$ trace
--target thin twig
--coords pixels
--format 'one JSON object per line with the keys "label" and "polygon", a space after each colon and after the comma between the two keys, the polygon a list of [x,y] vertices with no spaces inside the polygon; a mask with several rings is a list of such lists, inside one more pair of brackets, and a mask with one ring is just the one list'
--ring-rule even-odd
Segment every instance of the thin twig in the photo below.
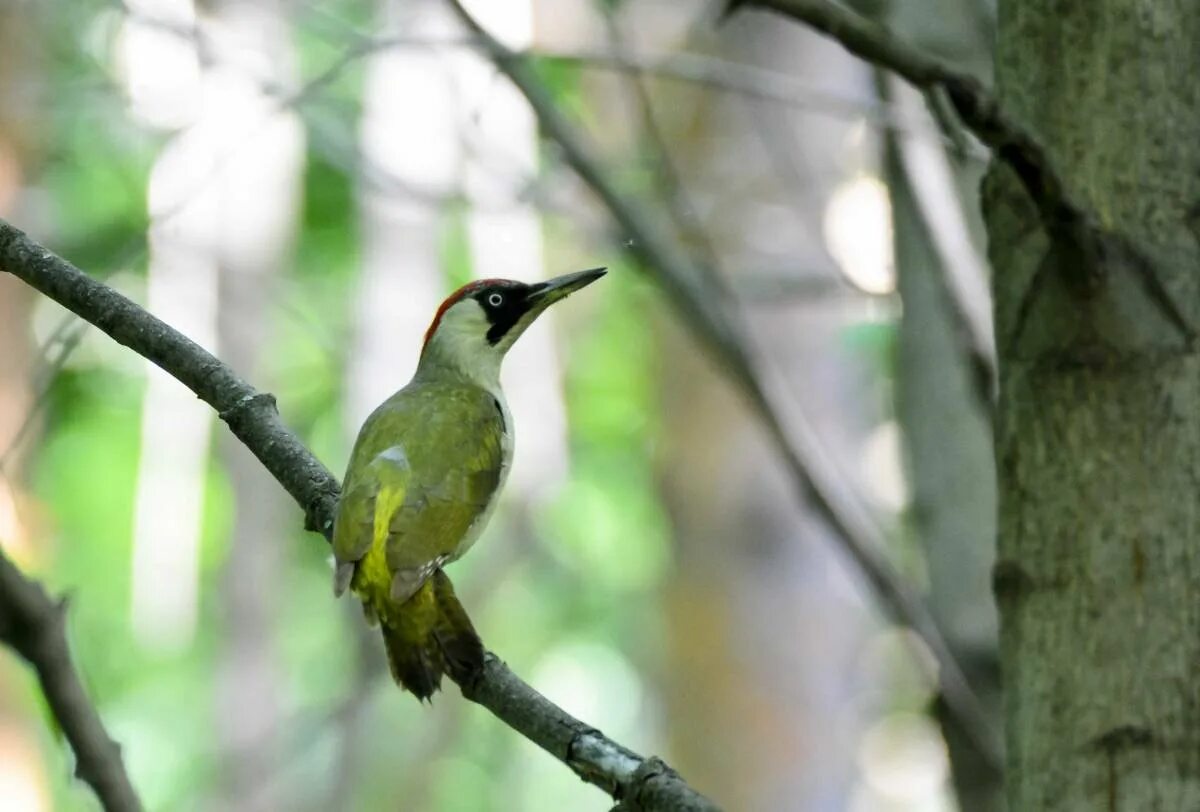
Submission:
{"label": "thin twig", "polygon": [[[1095,213],[1072,196],[1039,139],[1013,117],[979,81],[898,39],[885,27],[829,0],[730,0],[728,11],[747,5],[772,10],[799,21],[835,39],[850,52],[871,63],[889,69],[923,90],[944,92],[964,124],[1014,172],[1032,200],[1054,248],[1063,253],[1070,261],[1042,263],[1017,310],[1028,314],[1036,293],[1054,267],[1063,270],[1079,290],[1094,290],[1108,267],[1127,267],[1148,298],[1189,344],[1197,338],[1197,329],[1174,296],[1159,278],[1153,256],[1125,236],[1102,226]],[[1022,333],[1022,319],[1018,319],[1009,342],[1015,342]]]}
{"label": "thin twig", "polygon": [[[982,403],[989,404],[993,401],[997,376],[996,357],[987,264],[972,242],[969,228],[959,202],[950,165],[942,151],[922,141],[894,138],[902,170],[912,191],[918,213],[939,259],[939,269],[948,301],[965,339],[966,347],[984,382]],[[880,94],[898,107],[912,113],[915,121],[920,121],[922,112],[917,92],[878,69],[876,81]],[[935,108],[931,104],[927,119]]]}
{"label": "thin twig", "polygon": [[[219,416],[306,512],[306,526],[330,539],[339,483],[280,419],[272,395],[257,391],[211,354],[116,291],[85,274],[8,223],[0,219],[0,271],[11,273],[173,376],[218,412]],[[616,800],[642,799],[643,810],[716,810],[714,805],[653,758],[644,758],[562,711],[515,675],[495,654],[488,653],[483,670],[460,683],[464,696],[488,708],[494,715],[569,766],[581,778],[608,791]],[[84,698],[83,706],[61,705],[63,727],[81,725],[80,719],[95,721],[95,710]],[[65,656],[48,663],[58,669],[66,661]],[[19,623],[10,630],[18,635],[28,628]],[[56,669],[49,674],[52,681],[62,678]]]}
{"label": "thin twig", "polygon": [[[875,100],[851,95],[806,83],[780,72],[695,52],[645,54],[626,49],[564,51],[538,48],[520,51],[522,55],[531,58],[595,69],[646,76],[696,85],[725,93],[768,101],[786,106],[843,118],[863,117],[873,125],[889,131],[910,132],[909,124],[893,110]],[[260,80],[264,94],[280,99],[282,107],[298,108],[319,95],[320,91],[333,84],[354,63],[373,54],[397,48],[435,49],[474,48],[474,41],[450,37],[436,38],[391,34],[367,36],[346,25],[343,35],[354,44],[293,92],[271,80]],[[200,51],[212,51],[211,43],[201,30],[141,14],[118,2],[119,7],[130,19],[192,41]],[[977,160],[986,157],[982,152],[948,141],[957,154]]]}
{"label": "thin twig", "polygon": [[50,392],[57,377],[79,344],[86,330],[86,323],[76,325],[71,329],[74,318],[69,316],[47,341],[43,351],[43,356],[48,355],[52,347],[57,344],[58,350],[52,359],[48,360],[42,373],[38,392],[33,403],[27,411],[23,421],[5,450],[0,455],[0,476],[6,476],[7,466],[17,453],[37,421],[38,417],[48,401]]}
{"label": "thin twig", "polygon": [[[651,95],[645,81],[645,72],[635,66],[627,72],[632,105],[636,111],[644,145],[653,151],[652,165],[664,203],[678,231],[687,241],[696,245],[703,254],[704,263],[697,263],[697,270],[704,273],[708,284],[724,293],[724,284],[718,271],[720,263],[718,251],[700,223],[683,179],[676,168],[672,151],[668,148],[666,138],[658,124]],[[611,10],[605,17],[612,52],[624,50],[624,39],[618,22]]]}
{"label": "thin twig", "polygon": [[1012,170],[1028,194],[1051,241],[1047,260],[1041,263],[1022,296],[1011,332],[1004,340],[1014,351],[1039,292],[1045,288],[1048,276],[1057,270],[1080,292],[1094,292],[1110,268],[1124,268],[1131,272],[1142,291],[1189,345],[1197,340],[1198,330],[1176,296],[1160,279],[1153,254],[1145,245],[1137,245],[1128,237],[1103,226],[1094,212],[1072,196],[1039,139],[1012,116],[978,80],[951,67],[895,37],[887,28],[829,0],[729,0],[725,15],[745,6],[772,10],[821,31],[864,60],[894,72],[926,92],[944,92],[964,124]]}
{"label": "thin twig", "polygon": [[[764,101],[801,111],[848,119],[861,119],[882,130],[917,136],[928,135],[914,129],[897,110],[879,102],[811,84],[781,72],[694,52],[681,52],[665,54],[644,54],[622,49],[592,52],[565,52],[541,49],[532,49],[517,53],[530,58],[622,73],[628,73],[695,85],[735,96]],[[961,145],[948,137],[940,139],[959,157],[978,161],[986,159],[986,152],[971,144]]]}
{"label": "thin twig", "polygon": [[942,694],[949,708],[972,736],[981,755],[999,764],[998,739],[929,610],[883,556],[884,535],[873,517],[848,490],[823,452],[815,430],[799,414],[792,416],[787,427],[774,405],[785,387],[751,355],[748,335],[733,311],[698,287],[702,279],[685,256],[650,225],[655,219],[637,200],[621,195],[607,177],[584,138],[562,114],[526,59],[511,51],[492,37],[456,0],[448,0],[496,64],[528,100],[545,136],[559,147],[563,158],[603,202],[646,271],[665,289],[669,301],[750,402],[780,451],[797,487],[836,532],[846,552],[860,568],[888,613],[921,636],[937,660]]}
{"label": "thin twig", "polygon": [[900,40],[885,27],[829,0],[733,0],[728,8],[755,7],[771,10],[799,21],[831,37],[856,56],[895,72],[923,90],[943,90],[966,126],[1002,160],[1012,168],[1037,204],[1047,227],[1053,231],[1072,226],[1087,215],[1082,208],[1068,198],[1068,193],[1039,141],[1005,111],[978,80],[949,66]]}
{"label": "thin twig", "polygon": [[978,79],[960,72],[894,36],[886,27],[847,8],[826,0],[732,0],[728,6],[730,12],[742,7],[756,7],[782,14],[832,37],[851,53],[871,63],[895,72],[923,90],[944,92],[966,126],[1005,163],[1013,169],[1033,201],[1046,228],[1051,235],[1079,246],[1088,254],[1104,253],[1099,243],[1106,241],[1091,213],[1073,199],[1039,140],[1002,107]]}
{"label": "thin twig", "polygon": [[66,601],[52,599],[38,583],[23,576],[9,559],[0,551],[0,640],[29,662],[35,670],[47,702],[76,756],[76,776],[91,786],[106,812],[137,812],[142,806],[125,770],[119,747],[108,734],[71,661],[65,633]]}

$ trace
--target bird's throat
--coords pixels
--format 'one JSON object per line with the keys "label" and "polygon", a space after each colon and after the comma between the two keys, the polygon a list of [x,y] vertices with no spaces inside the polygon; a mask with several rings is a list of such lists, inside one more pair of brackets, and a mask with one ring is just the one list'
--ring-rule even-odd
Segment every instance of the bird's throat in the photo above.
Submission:
{"label": "bird's throat", "polygon": [[500,369],[503,358],[503,352],[471,336],[461,336],[440,331],[426,344],[419,363],[415,378],[426,380],[443,380],[460,379],[493,393],[500,393]]}

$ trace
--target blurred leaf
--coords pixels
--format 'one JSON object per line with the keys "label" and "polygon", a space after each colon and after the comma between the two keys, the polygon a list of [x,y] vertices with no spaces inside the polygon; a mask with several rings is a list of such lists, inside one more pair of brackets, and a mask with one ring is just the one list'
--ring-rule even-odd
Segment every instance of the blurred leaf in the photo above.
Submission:
{"label": "blurred leaf", "polygon": [[871,321],[853,324],[843,329],[841,335],[843,345],[870,362],[874,372],[889,376],[895,367],[894,354],[896,350],[897,328],[894,322]]}

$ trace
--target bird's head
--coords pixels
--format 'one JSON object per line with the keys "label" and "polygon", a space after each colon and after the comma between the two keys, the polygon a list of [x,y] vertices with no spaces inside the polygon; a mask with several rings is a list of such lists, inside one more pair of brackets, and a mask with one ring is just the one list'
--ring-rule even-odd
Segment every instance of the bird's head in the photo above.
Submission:
{"label": "bird's head", "polygon": [[603,276],[606,269],[598,268],[560,276],[544,282],[530,284],[504,279],[488,279],[471,282],[451,294],[439,307],[426,333],[421,359],[421,367],[448,367],[484,384],[492,384],[498,380],[500,364],[505,354],[532,322],[551,305]]}

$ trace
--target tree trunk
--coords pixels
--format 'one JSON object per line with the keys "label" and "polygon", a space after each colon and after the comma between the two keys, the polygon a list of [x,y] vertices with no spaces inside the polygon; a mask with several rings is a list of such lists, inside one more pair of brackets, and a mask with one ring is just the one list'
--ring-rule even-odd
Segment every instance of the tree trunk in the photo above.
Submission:
{"label": "tree trunk", "polygon": [[1001,657],[1005,683],[1010,807],[1015,810],[1200,810],[1200,511],[1197,507],[1200,452],[1200,370],[1191,327],[1180,327],[1153,292],[1152,274],[1193,326],[1197,321],[1200,94],[1195,80],[1200,61],[1200,8],[1181,0],[1096,0],[1086,3],[1000,2],[996,75],[1003,104],[1040,135],[1073,196],[1096,213],[1100,224],[1151,258],[1143,270],[1111,251],[1086,268],[1076,253],[1052,246],[1008,170],[994,170],[984,188],[995,280],[997,340],[1001,361],[1001,394],[996,435],[1000,500],[998,560],[994,585],[1001,614]]}

